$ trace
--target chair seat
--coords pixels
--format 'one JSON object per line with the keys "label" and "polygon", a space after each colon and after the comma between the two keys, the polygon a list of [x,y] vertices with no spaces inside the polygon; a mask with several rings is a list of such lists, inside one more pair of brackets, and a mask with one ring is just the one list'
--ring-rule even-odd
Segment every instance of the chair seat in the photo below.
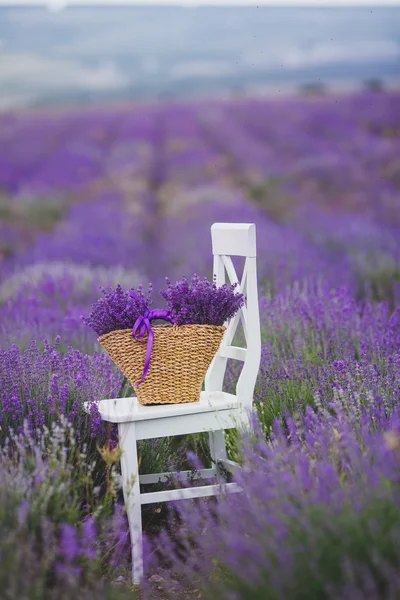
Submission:
{"label": "chair seat", "polygon": [[169,417],[199,414],[232,409],[239,408],[237,396],[220,391],[216,392],[202,392],[200,398],[199,402],[175,404],[149,405],[141,405],[135,397],[101,400],[97,405],[98,409],[103,420],[114,423],[119,423],[139,421]]}

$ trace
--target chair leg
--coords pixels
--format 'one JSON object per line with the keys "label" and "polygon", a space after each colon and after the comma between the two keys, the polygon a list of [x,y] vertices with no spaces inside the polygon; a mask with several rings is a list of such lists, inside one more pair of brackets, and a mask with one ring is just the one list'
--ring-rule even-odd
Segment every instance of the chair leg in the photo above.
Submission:
{"label": "chair leg", "polygon": [[125,503],[128,519],[130,532],[132,561],[132,579],[134,584],[139,584],[143,576],[142,537],[142,525],[140,493],[139,472],[135,423],[121,423],[119,426],[119,434],[120,446],[122,451],[121,460],[121,465],[123,489]]}
{"label": "chair leg", "polygon": [[220,431],[209,432],[209,438],[210,452],[212,460],[215,464],[217,475],[217,480],[220,481],[225,479],[224,475],[224,471],[219,464],[218,461],[227,458],[226,446],[225,441],[224,433],[221,429]]}

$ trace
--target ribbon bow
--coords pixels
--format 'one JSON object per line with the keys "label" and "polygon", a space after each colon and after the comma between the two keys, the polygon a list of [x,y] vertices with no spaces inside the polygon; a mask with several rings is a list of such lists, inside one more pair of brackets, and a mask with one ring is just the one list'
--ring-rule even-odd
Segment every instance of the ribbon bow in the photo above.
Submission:
{"label": "ribbon bow", "polygon": [[[145,336],[146,330],[148,334],[146,353],[144,368],[141,379],[134,385],[138,385],[143,382],[147,374],[150,364],[154,334],[149,321],[156,319],[163,319],[172,323],[174,322],[168,310],[160,309],[155,309],[151,311],[146,307],[143,314],[138,316],[132,330],[132,336],[138,341]],[[138,296],[134,292],[130,292],[131,296],[139,300]]]}

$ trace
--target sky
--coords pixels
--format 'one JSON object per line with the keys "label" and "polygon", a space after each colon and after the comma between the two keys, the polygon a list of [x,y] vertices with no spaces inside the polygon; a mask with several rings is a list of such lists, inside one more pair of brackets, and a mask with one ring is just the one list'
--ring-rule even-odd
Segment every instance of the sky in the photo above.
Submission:
{"label": "sky", "polygon": [[[130,4],[128,0],[44,0],[49,9],[12,9],[0,12],[0,107],[21,106],[48,99],[58,99],[75,95],[80,98],[127,97],[131,94],[141,95],[215,93],[264,87],[280,91],[284,87],[295,89],[310,82],[323,81],[327,86],[354,84],[360,85],[375,78],[389,85],[392,79],[399,81],[400,39],[400,1],[395,2],[398,8],[379,10],[384,0],[376,0],[366,9],[324,11],[320,0],[286,0],[296,6],[291,10],[230,10],[228,6],[240,1],[248,7],[252,0],[196,0],[203,5],[219,2],[228,8],[214,12],[211,19],[209,10],[184,9],[175,11],[153,10],[151,19],[146,11],[137,11],[133,20],[125,10],[97,10],[96,5],[103,3],[109,7]],[[188,4],[186,0],[142,0],[142,5],[167,4],[172,1]],[[89,4],[89,10],[62,10],[67,5]],[[330,0],[332,5],[350,7],[349,1]],[[26,5],[39,4],[38,0],[18,0]],[[301,9],[307,2],[315,7],[309,10]],[[285,0],[276,0],[275,6],[283,7]],[[268,5],[266,0],[258,0],[260,7]],[[360,0],[352,0],[352,5],[361,6]],[[7,0],[17,6],[17,0]]]}
{"label": "sky", "polygon": [[373,6],[400,6],[400,0],[40,0],[0,0],[0,6],[23,6],[48,5],[55,7],[58,5],[90,5],[94,6],[105,5],[109,6],[124,5],[133,5],[137,4],[146,5],[178,5],[191,7],[195,6],[208,5],[228,6],[239,5],[249,6],[254,5],[270,5],[281,6],[285,5],[296,6]]}

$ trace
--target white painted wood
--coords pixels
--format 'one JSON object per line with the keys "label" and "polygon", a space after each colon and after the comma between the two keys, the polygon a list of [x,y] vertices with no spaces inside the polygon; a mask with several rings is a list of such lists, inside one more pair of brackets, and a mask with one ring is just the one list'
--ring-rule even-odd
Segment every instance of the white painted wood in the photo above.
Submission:
{"label": "white painted wood", "polygon": [[139,475],[140,484],[143,485],[166,482],[171,478],[177,477],[181,482],[183,478],[187,478],[195,480],[200,479],[206,479],[210,478],[215,477],[216,473],[216,468],[211,468],[207,469],[201,469],[197,471],[166,472],[164,473],[149,474]]}
{"label": "white painted wood", "polygon": [[238,402],[235,395],[219,391],[215,392],[205,392],[201,393],[199,402],[177,404],[149,405],[141,405],[138,401],[136,397],[111,399],[100,401],[97,405],[98,409],[103,420],[110,422],[116,423],[138,421],[151,419],[154,420],[168,417],[209,412],[217,410],[223,410],[238,407]]}
{"label": "white painted wood", "polygon": [[241,292],[242,285],[237,274],[231,257],[224,254],[222,256],[222,261],[226,270],[226,272],[231,283],[235,283],[239,284],[236,288],[238,292]]}
{"label": "white painted wood", "polygon": [[242,348],[233,346],[222,346],[219,352],[220,356],[225,358],[229,358],[243,362],[245,362],[247,354],[247,349]]}
{"label": "white painted wood", "polygon": [[139,584],[143,574],[142,549],[142,527],[140,493],[139,472],[138,464],[137,445],[134,423],[121,423],[119,426],[119,441],[122,452],[121,457],[121,463],[122,481],[124,498],[129,524],[131,544],[132,562],[132,579],[135,584]]}
{"label": "white painted wood", "polygon": [[[215,223],[211,229],[214,264],[217,286],[228,281],[232,283],[240,282],[239,291],[245,295],[245,305],[229,323],[219,350],[213,360],[205,377],[205,391],[201,393],[199,403],[141,406],[136,398],[109,399],[98,402],[98,409],[103,420],[119,424],[120,443],[122,450],[121,463],[125,502],[127,506],[133,558],[132,575],[134,583],[138,583],[143,573],[141,534],[141,505],[156,502],[215,495],[225,491],[229,493],[242,491],[236,483],[220,484],[225,469],[232,472],[238,465],[227,458],[224,434],[225,429],[240,428],[250,428],[254,388],[260,363],[261,347],[256,264],[256,237],[254,224]],[[140,493],[140,486],[164,480],[174,473],[162,473],[138,475],[137,440],[194,433],[209,432],[210,451],[214,465],[211,469],[203,469],[197,476],[216,477],[218,484],[147,493]],[[223,391],[223,382],[228,358],[240,361],[244,364],[236,386],[236,394],[229,394]],[[239,323],[243,325],[246,348],[231,346]],[[230,256],[245,256],[244,270],[240,280]],[[91,404],[85,402],[85,411],[90,412]]]}
{"label": "white painted wood", "polygon": [[217,495],[223,492],[232,493],[242,492],[242,490],[237,483],[227,483],[220,485],[210,485],[161,491],[145,493],[141,494],[141,505],[145,504],[162,502],[174,500],[179,500],[202,497]]}
{"label": "white painted wood", "polygon": [[239,467],[239,464],[229,459],[225,458],[224,458],[220,460],[220,461],[223,467],[228,471],[232,473]]}
{"label": "white painted wood", "polygon": [[224,433],[223,429],[215,431],[209,433],[209,442],[211,458],[217,472],[217,479],[220,483],[223,478],[224,474],[223,470],[221,468],[220,462],[225,459],[227,459],[226,447]]}
{"label": "white painted wood", "polygon": [[258,298],[257,278],[256,257],[249,257],[246,259],[247,277],[247,292],[246,297],[247,319],[248,334],[247,339],[247,354],[242,371],[239,377],[236,388],[236,394],[239,402],[251,410],[253,401],[253,396],[261,358],[261,343],[260,322]]}
{"label": "white painted wood", "polygon": [[223,223],[216,223],[211,226],[212,242],[212,250],[214,255],[246,256],[256,257],[256,247],[255,224]]}
{"label": "white painted wood", "polygon": [[247,428],[249,421],[246,410],[243,408],[232,410],[216,410],[212,412],[207,412],[202,415],[196,414],[183,415],[179,417],[166,417],[161,420],[144,420],[136,422],[137,440],[180,435],[208,432],[234,428],[243,429]]}
{"label": "white painted wood", "polygon": [[[253,397],[261,356],[261,344],[255,249],[252,245],[255,240],[255,225],[213,224],[212,231],[214,262],[214,272],[218,286],[226,282],[227,275],[229,283],[235,283],[240,280],[229,255],[243,255],[232,250],[229,234],[237,240],[237,244],[244,243],[248,244],[249,253],[245,254],[246,258],[240,288],[246,299],[245,305],[235,316],[228,325],[218,353],[212,362],[205,378],[205,391],[213,391],[222,390],[227,358],[233,358],[241,361],[244,355],[244,364],[236,386],[236,396],[240,405],[245,407],[248,412],[252,410]],[[238,324],[242,322],[247,347],[245,357],[243,351],[226,349],[231,346]],[[249,236],[245,237],[246,230]]]}

